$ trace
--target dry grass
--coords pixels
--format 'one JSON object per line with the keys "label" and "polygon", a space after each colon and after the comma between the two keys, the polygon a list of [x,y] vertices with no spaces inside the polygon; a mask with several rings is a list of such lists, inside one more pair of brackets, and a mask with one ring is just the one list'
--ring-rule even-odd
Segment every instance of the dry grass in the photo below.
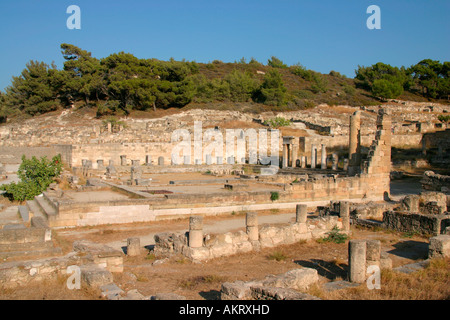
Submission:
{"label": "dry grass", "polygon": [[432,260],[431,264],[426,268],[411,274],[407,274],[396,272],[392,270],[382,270],[381,275],[381,290],[369,290],[365,284],[355,288],[341,290],[328,292],[317,286],[312,287],[309,291],[309,293],[328,300],[446,300],[450,299],[450,259],[440,259]]}

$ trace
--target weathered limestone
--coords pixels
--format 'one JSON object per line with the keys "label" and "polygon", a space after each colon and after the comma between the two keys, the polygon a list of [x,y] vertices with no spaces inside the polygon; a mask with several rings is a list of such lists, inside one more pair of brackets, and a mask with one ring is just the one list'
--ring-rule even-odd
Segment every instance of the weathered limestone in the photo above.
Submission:
{"label": "weathered limestone", "polygon": [[348,174],[351,175],[360,174],[361,158],[361,124],[360,122],[361,112],[357,111],[350,116],[350,122],[349,145],[349,161]]}
{"label": "weathered limestone", "polygon": [[321,169],[323,170],[327,169],[327,157],[326,146],[323,144],[322,143],[321,150]]}
{"label": "weathered limestone", "polygon": [[317,159],[316,161],[317,155],[317,149],[315,145],[311,145],[311,161],[310,168],[312,169],[316,168],[316,163]]}
{"label": "weathered limestone", "polygon": [[338,170],[338,166],[339,160],[338,155],[337,153],[333,153],[331,157],[331,166],[333,171],[337,171]]}
{"label": "weathered limestone", "polygon": [[161,156],[159,157],[158,158],[158,165],[160,166],[164,166],[164,158],[165,157]]}
{"label": "weathered limestone", "polygon": [[307,164],[307,158],[306,156],[302,156],[301,159],[301,168],[306,168]]}
{"label": "weathered limestone", "polygon": [[[297,300],[316,300],[319,298],[299,293],[298,291],[304,291],[319,281],[319,278],[317,270],[309,268],[302,268],[300,269],[295,269],[279,275],[271,275],[261,280],[243,282],[245,281],[227,282],[223,283],[221,289],[221,300],[252,300],[257,299],[286,300],[290,299]],[[297,290],[294,292],[290,290]]]}
{"label": "weathered limestone", "polygon": [[140,246],[140,239],[138,238],[128,238],[127,241],[127,255],[130,256],[139,256],[140,254],[141,249]]}
{"label": "weathered limestone", "polygon": [[250,242],[251,241],[257,241],[259,240],[259,236],[258,219],[257,213],[251,212],[250,212],[246,214],[246,231],[249,237]]}
{"label": "weathered limestone", "polygon": [[377,266],[381,267],[381,242],[378,240],[366,240],[366,267],[373,265],[377,265]]}
{"label": "weathered limestone", "polygon": [[146,155],[145,158],[145,165],[147,166],[151,166],[152,162],[152,156],[150,155]]}
{"label": "weathered limestone", "polygon": [[349,275],[349,281],[357,283],[363,283],[366,279],[366,240],[350,240],[348,250]]}
{"label": "weathered limestone", "polygon": [[428,254],[429,258],[446,258],[450,257],[450,235],[440,235],[430,238],[429,250]]}
{"label": "weathered limestone", "polygon": [[189,222],[189,247],[192,248],[198,248],[203,246],[203,217],[201,216],[191,216]]}
{"label": "weathered limestone", "polygon": [[307,205],[303,204],[298,204],[296,207],[296,223],[306,223],[307,219]]}
{"label": "weathered limestone", "polygon": [[349,231],[350,229],[350,203],[347,201],[340,201],[339,206],[339,213],[340,217],[342,220],[343,230],[345,231]]}
{"label": "weathered limestone", "polygon": [[299,148],[298,144],[293,144],[292,147],[292,166],[293,168],[297,167],[298,156],[298,152]]}

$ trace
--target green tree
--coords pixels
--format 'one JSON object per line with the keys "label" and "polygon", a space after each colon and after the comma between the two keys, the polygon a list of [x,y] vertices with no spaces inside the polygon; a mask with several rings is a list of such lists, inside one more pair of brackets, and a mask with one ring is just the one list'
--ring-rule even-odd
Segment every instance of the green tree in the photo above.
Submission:
{"label": "green tree", "polygon": [[257,83],[249,73],[236,70],[234,70],[226,76],[224,80],[228,84],[230,93],[230,100],[234,102],[246,102],[250,100],[253,94],[257,87]]}
{"label": "green tree", "polygon": [[391,82],[387,80],[382,79],[378,79],[374,81],[372,88],[372,94],[377,97],[380,97],[384,99],[390,99],[395,98],[399,96],[403,93],[403,88],[400,83],[396,82]]}
{"label": "green tree", "polygon": [[[358,66],[356,73],[356,84],[360,87],[372,92],[375,96],[379,96],[380,93],[389,98],[395,98],[403,93],[403,88],[409,88],[410,83],[408,74],[404,68],[393,67],[387,64],[386,64],[380,62],[369,67],[364,67]],[[375,90],[374,88],[375,82],[376,83]]]}
{"label": "green tree", "polygon": [[269,59],[268,60],[268,66],[270,66],[274,68],[285,68],[289,67],[285,64],[278,58],[274,56],[273,56]]}
{"label": "green tree", "polygon": [[66,78],[62,87],[62,93],[69,103],[80,98],[84,100],[86,104],[89,104],[90,99],[94,98],[98,101],[106,96],[106,90],[105,71],[102,67],[99,60],[91,56],[91,53],[70,44],[62,44],[61,47],[63,56],[65,60],[64,67]]}
{"label": "green tree", "polygon": [[58,93],[52,85],[53,80],[52,77],[57,71],[54,65],[50,67],[43,62],[31,61],[26,64],[26,68],[22,71],[21,76],[13,77],[11,85],[6,88],[6,95],[4,104],[5,112],[12,115],[16,115],[24,113],[32,116],[55,110],[57,109],[60,104],[58,97]]}
{"label": "green tree", "polygon": [[450,81],[449,77],[450,73],[450,62],[445,62],[441,64],[439,61],[428,59],[424,59],[415,65],[410,67],[408,70],[416,85],[420,87],[423,95],[432,98],[447,98],[450,93]]}
{"label": "green tree", "polygon": [[283,82],[281,74],[275,69],[271,69],[265,76],[263,82],[258,90],[257,89],[254,95],[254,99],[256,102],[263,103],[268,105],[277,106],[283,106],[287,104],[286,94],[287,90]]}
{"label": "green tree", "polygon": [[49,185],[53,182],[55,177],[59,176],[62,170],[61,156],[57,155],[50,160],[43,156],[40,160],[33,156],[31,159],[27,159],[24,154],[22,157],[22,162],[18,170],[18,176],[21,181],[17,183],[13,182],[9,184],[0,186],[0,190],[6,191],[5,196],[12,200],[23,201],[32,199],[47,189]]}

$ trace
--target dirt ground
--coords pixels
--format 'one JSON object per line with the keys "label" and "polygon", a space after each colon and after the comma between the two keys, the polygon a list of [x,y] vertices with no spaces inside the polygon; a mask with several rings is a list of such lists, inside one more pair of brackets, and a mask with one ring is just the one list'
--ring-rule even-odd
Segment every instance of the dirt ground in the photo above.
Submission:
{"label": "dirt ground", "polygon": [[[259,251],[219,258],[204,263],[194,263],[181,256],[172,256],[165,260],[161,257],[156,257],[144,247],[140,257],[124,257],[124,272],[114,274],[114,282],[125,291],[137,289],[145,296],[172,292],[193,300],[219,300],[221,283],[239,280],[247,281],[262,279],[270,274],[280,274],[296,268],[306,267],[318,269],[320,277],[320,283],[347,278],[348,241],[340,244],[311,240],[290,245],[285,245],[274,248],[266,248]],[[450,299],[450,263],[448,259],[418,275],[398,275],[392,271],[382,272],[382,289],[370,291],[366,288],[346,289],[331,293],[324,291],[320,285],[315,286],[308,292],[325,299]],[[162,232],[187,227],[185,219],[175,221],[160,221],[147,224],[80,228],[69,233],[55,233],[55,242],[66,252],[70,251],[72,242],[79,238],[105,243],[133,236],[142,236],[150,232]],[[351,239],[377,239],[381,241],[383,251],[388,252],[393,261],[394,267],[426,259],[429,239],[408,234],[373,230],[352,227]],[[49,300],[70,299],[102,299],[100,291],[86,288],[79,290],[67,290],[63,275],[41,283],[30,283],[28,287],[11,290],[0,291],[0,299],[8,300],[15,299],[45,299]],[[224,217],[208,217],[207,219],[227,219]]]}

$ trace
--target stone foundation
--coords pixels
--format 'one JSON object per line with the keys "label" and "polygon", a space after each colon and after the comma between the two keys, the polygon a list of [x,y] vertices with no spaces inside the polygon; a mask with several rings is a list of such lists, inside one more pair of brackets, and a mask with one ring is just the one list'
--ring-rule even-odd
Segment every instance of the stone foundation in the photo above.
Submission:
{"label": "stone foundation", "polygon": [[192,247],[189,242],[190,232],[184,234],[166,233],[155,235],[155,244],[154,251],[156,255],[181,254],[194,261],[203,261],[225,256],[257,250],[262,248],[273,247],[284,244],[292,244],[299,241],[319,238],[323,237],[336,226],[342,229],[342,224],[337,217],[331,216],[329,217],[323,217],[309,218],[307,223],[296,223],[279,226],[272,226],[266,225],[261,227],[251,226],[258,229],[258,236],[257,241],[254,237],[254,231],[245,231],[230,232],[223,234],[207,234],[203,236],[203,240],[200,246]]}

